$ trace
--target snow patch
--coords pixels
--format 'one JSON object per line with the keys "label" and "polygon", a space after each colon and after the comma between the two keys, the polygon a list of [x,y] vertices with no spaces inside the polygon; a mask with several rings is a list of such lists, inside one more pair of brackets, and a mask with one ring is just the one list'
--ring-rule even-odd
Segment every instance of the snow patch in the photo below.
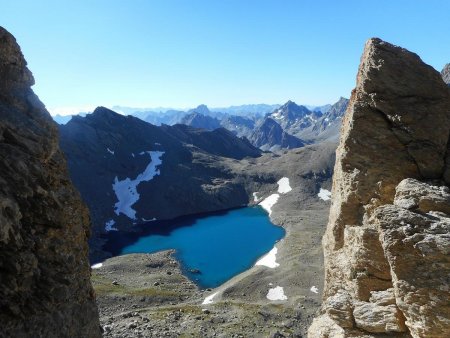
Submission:
{"label": "snow patch", "polygon": [[318,193],[318,197],[325,201],[327,201],[331,199],[331,192],[328,190],[320,188],[320,192]]}
{"label": "snow patch", "polygon": [[289,183],[289,178],[285,177],[282,177],[277,183],[279,187],[278,188],[278,193],[280,193],[282,194],[290,192],[292,189]]}
{"label": "snow patch", "polygon": [[114,220],[110,220],[105,223],[105,231],[109,232],[110,231],[118,231],[118,229],[112,226],[116,223],[115,222]]}
{"label": "snow patch", "polygon": [[310,289],[311,292],[318,294],[318,288],[316,286],[312,286]]}
{"label": "snow patch", "polygon": [[277,286],[274,288],[269,289],[269,290],[266,297],[268,297],[266,298],[273,301],[278,300],[286,300],[288,299],[286,295],[285,296],[283,287]]}
{"label": "snow patch", "polygon": [[260,266],[265,266],[271,268],[275,268],[279,266],[280,264],[276,262],[276,260],[277,248],[275,247],[264,256],[255,263],[255,266],[259,265]]}
{"label": "snow patch", "polygon": [[107,151],[111,154],[114,155],[114,151],[108,148],[107,147]]}
{"label": "snow patch", "polygon": [[135,157],[135,154],[133,152],[131,155],[133,156],[131,157]]}
{"label": "snow patch", "polygon": [[[264,199],[263,201],[258,204],[263,208],[271,215],[272,209],[272,208],[277,202],[280,196],[279,194],[284,194],[290,192],[292,189],[289,183],[289,178],[285,177],[283,177],[277,182],[278,186],[278,193],[273,194]],[[256,198],[255,194],[257,193],[253,193],[253,195],[256,202]]]}
{"label": "snow patch", "polygon": [[259,203],[259,205],[269,213],[270,216],[272,211],[272,208],[277,202],[280,196],[279,194],[272,194]]}
{"label": "snow patch", "polygon": [[272,118],[278,119],[283,118],[279,115],[281,115],[281,112],[278,111],[278,112],[272,114]]}
{"label": "snow patch", "polygon": [[103,265],[103,263],[98,263],[91,266],[92,269],[97,269],[102,267]]}
{"label": "snow patch", "polygon": [[206,305],[214,303],[213,302],[213,298],[219,293],[217,292],[210,295],[211,296],[206,297],[202,303],[202,305]]}
{"label": "snow patch", "polygon": [[118,200],[118,201],[115,205],[115,212],[118,216],[121,213],[132,219],[136,219],[136,212],[132,207],[139,199],[140,196],[136,188],[142,182],[152,180],[155,176],[161,174],[158,168],[162,163],[161,157],[165,152],[157,151],[149,151],[145,152],[141,152],[140,155],[147,153],[150,155],[151,160],[146,169],[133,180],[129,178],[119,181],[117,175],[112,186]]}

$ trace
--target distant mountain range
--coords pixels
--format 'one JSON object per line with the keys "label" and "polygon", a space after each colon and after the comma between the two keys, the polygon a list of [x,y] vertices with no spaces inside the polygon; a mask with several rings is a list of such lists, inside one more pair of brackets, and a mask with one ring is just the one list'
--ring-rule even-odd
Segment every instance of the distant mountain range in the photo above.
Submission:
{"label": "distant mountain range", "polygon": [[[316,189],[316,175],[312,182],[310,172],[315,165],[308,164],[310,169],[303,172],[301,163],[293,169],[278,155],[263,152],[245,137],[237,137],[233,132],[222,127],[210,131],[181,124],[156,126],[132,116],[123,116],[103,107],[98,107],[94,112],[83,117],[75,116],[67,124],[59,126],[60,146],[66,157],[72,181],[79,191],[90,210],[93,234],[91,241],[91,259],[100,260],[108,255],[102,249],[102,234],[115,230],[132,231],[133,225],[158,220],[171,219],[178,216],[235,208],[255,202],[253,192],[259,192],[263,196],[271,193],[281,177],[300,170],[311,189]],[[279,124],[270,118],[261,120],[253,129],[253,141],[262,147],[272,150],[265,140],[286,148],[303,147],[302,141],[284,131]],[[328,170],[316,169],[325,174],[324,179],[330,178],[335,144],[324,142],[305,149],[305,153],[316,153]],[[242,117],[235,117],[231,120],[243,120],[241,124],[251,129],[252,124]],[[303,153],[303,149],[292,151],[289,156],[295,157]],[[226,121],[232,122],[228,116]]]}
{"label": "distant mountain range", "polygon": [[[292,101],[288,101],[283,105],[268,105],[264,104],[236,106],[225,108],[210,109],[205,105],[200,105],[195,108],[185,111],[161,108],[151,109],[139,109],[117,106],[119,112],[131,115],[157,126],[165,125],[172,126],[178,124],[182,124],[197,128],[211,131],[223,127],[239,137],[245,137],[255,146],[265,151],[273,151],[296,148],[319,141],[328,139],[333,140],[337,139],[339,131],[341,118],[346,110],[348,99],[341,98],[335,104],[316,107],[310,107],[299,105]],[[67,124],[73,116],[55,116],[54,119],[60,124]],[[82,117],[87,115],[83,112]]]}

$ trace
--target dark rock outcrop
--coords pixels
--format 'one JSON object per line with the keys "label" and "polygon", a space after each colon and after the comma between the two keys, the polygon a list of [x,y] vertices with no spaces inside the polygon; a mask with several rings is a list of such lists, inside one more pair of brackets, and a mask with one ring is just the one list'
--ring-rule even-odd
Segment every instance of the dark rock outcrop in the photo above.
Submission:
{"label": "dark rock outcrop", "polygon": [[416,54],[377,39],[370,39],[366,44],[359,68],[356,87],[353,92],[342,126],[340,144],[336,153],[336,162],[333,179],[332,202],[327,231],[323,240],[326,272],[322,315],[315,319],[309,330],[309,337],[357,337],[376,334],[421,337],[442,337],[450,335],[450,297],[448,291],[448,277],[450,273],[449,208],[448,144],[450,131],[450,91],[437,71],[422,62]]}
{"label": "dark rock outcrop", "polygon": [[100,337],[99,323],[94,293],[90,281],[90,272],[87,241],[90,222],[87,209],[70,181],[64,157],[59,149],[57,128],[44,106],[30,88],[34,83],[33,77],[13,36],[0,26],[0,219],[0,337]]}
{"label": "dark rock outcrop", "polygon": [[261,124],[257,126],[250,136],[249,139],[252,144],[258,147],[263,150],[271,150],[269,151],[278,150],[284,148],[292,149],[301,147],[305,145],[300,139],[289,134],[285,131],[282,128],[278,123],[267,116]]}

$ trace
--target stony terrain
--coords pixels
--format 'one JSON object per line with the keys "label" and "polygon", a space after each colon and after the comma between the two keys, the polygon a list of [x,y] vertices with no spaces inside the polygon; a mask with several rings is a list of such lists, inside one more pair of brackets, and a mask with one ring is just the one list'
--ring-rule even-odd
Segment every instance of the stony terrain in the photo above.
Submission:
{"label": "stony terrain", "polygon": [[30,88],[34,83],[33,77],[13,36],[0,26],[0,212],[0,337],[101,337],[96,302],[90,279],[87,239],[90,232],[90,223],[87,209],[70,181],[65,160],[59,148],[57,128],[44,106]]}
{"label": "stony terrain", "polygon": [[[325,229],[329,203],[319,199],[317,195],[321,188],[330,189],[335,145],[325,143],[287,151],[283,155],[266,154],[258,158],[249,158],[239,161],[233,161],[234,170],[240,170],[244,176],[275,175],[275,181],[282,177],[289,177],[292,191],[282,195],[272,210],[271,218],[274,223],[284,227],[286,231],[286,237],[276,245],[278,250],[276,259],[280,266],[273,268],[255,266],[214,290],[200,290],[182,275],[177,262],[166,252],[148,255],[128,255],[107,259],[100,268],[93,270],[93,282],[97,294],[102,324],[108,337],[169,336],[202,337],[305,337],[307,328],[319,306],[323,280],[323,265],[320,239]],[[273,301],[266,298],[268,290],[275,286],[283,286],[287,300]],[[254,191],[260,199],[277,191],[277,184],[259,184]],[[201,305],[205,298],[216,293],[212,304]],[[311,286],[316,286],[318,293],[311,291]]]}
{"label": "stony terrain", "polygon": [[449,249],[450,212],[448,143],[450,131],[450,91],[437,71],[422,62],[416,54],[377,39],[370,39],[366,44],[358,72],[356,88],[353,92],[343,123],[340,144],[337,150],[333,180],[332,203],[327,230],[323,240],[325,260],[325,287],[321,315],[315,319],[309,330],[309,337],[448,337],[450,333],[450,295],[448,291],[450,268]]}

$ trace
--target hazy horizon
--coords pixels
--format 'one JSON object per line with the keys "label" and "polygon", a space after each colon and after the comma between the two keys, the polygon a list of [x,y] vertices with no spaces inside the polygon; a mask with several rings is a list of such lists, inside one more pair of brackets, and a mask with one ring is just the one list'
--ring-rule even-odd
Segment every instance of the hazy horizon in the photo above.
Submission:
{"label": "hazy horizon", "polygon": [[15,36],[36,79],[34,90],[50,111],[68,111],[88,107],[121,105],[131,107],[179,107],[184,110],[204,103],[210,107],[223,107],[246,104],[282,104],[289,100],[306,105],[319,106],[336,102],[342,96],[348,98],[355,84],[356,72],[365,41],[373,36],[414,51],[439,72],[450,59],[450,44],[446,44],[450,25],[447,15],[450,11],[450,2],[444,0],[422,1],[401,0],[395,1],[381,0],[376,3],[353,0],[342,2],[321,0],[312,2],[263,0],[257,1],[183,1],[153,1],[137,0],[130,2],[111,0],[64,2],[49,0],[37,2],[29,0],[3,0],[0,24]]}
{"label": "hazy horizon", "polygon": [[[52,108],[46,107],[52,116],[61,115],[59,116],[75,115],[81,113],[90,113],[98,107],[102,106],[121,114],[124,112],[118,109],[118,107],[130,109],[134,109],[135,112],[144,111],[159,111],[164,113],[169,110],[173,110],[186,111],[194,109],[203,104],[203,103],[198,104],[198,105],[190,107],[164,107],[160,106],[152,107],[133,107],[121,105],[105,106],[106,105],[92,106],[68,107],[60,107]],[[236,107],[250,105],[267,105],[271,106],[278,105],[280,106],[286,103],[288,101],[281,103],[247,103],[240,105],[232,105],[221,107],[211,107],[207,105],[208,109],[213,110],[226,109],[232,107]],[[325,105],[311,105],[299,102],[295,102],[296,104],[301,105],[308,107],[318,107],[336,103],[338,99],[336,101],[324,104]]]}

